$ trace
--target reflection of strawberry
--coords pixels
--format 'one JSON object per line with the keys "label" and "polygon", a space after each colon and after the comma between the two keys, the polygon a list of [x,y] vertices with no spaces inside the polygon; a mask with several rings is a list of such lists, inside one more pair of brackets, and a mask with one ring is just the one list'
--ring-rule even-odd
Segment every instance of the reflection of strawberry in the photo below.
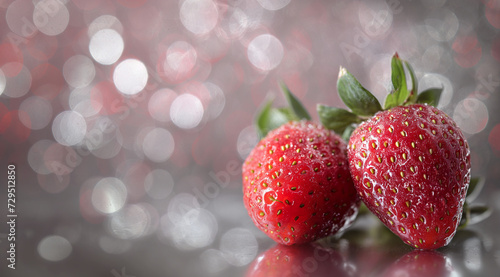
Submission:
{"label": "reflection of strawberry", "polygon": [[452,268],[449,259],[439,252],[431,251],[414,250],[399,259],[386,269],[384,273],[379,276],[390,277],[404,276],[406,277],[437,276],[441,277],[452,276],[453,269]]}
{"label": "reflection of strawberry", "polygon": [[[417,95],[417,82],[410,64],[399,59],[397,53],[392,60],[392,81],[394,89],[387,97],[383,109],[375,97],[369,92],[349,73],[344,69],[340,70],[338,85],[339,95],[352,112],[336,108],[320,107],[320,115],[325,126],[338,131],[342,131],[355,129],[349,141],[348,151],[350,170],[355,186],[363,202],[385,225],[406,243],[416,248],[433,249],[447,245],[455,234],[460,222],[466,195],[470,180],[470,152],[467,141],[453,120],[443,112],[431,106],[437,104],[441,93],[441,89],[430,89]],[[406,71],[408,71],[412,85],[410,90],[406,80]],[[349,124],[361,123],[357,127]]]}
{"label": "reflection of strawberry", "polygon": [[246,160],[243,166],[243,180],[244,204],[255,224],[277,242],[288,245],[312,241],[335,233],[347,226],[354,220],[358,209],[358,199],[348,169],[345,142],[336,134],[308,121],[301,121],[288,123],[272,131],[255,147]]}
{"label": "reflection of strawberry", "polygon": [[246,277],[280,277],[303,276],[337,276],[339,277],[350,276],[345,268],[345,263],[343,258],[339,253],[332,249],[324,248],[318,245],[305,244],[301,245],[287,246],[278,244],[257,257],[254,261],[248,268]]}

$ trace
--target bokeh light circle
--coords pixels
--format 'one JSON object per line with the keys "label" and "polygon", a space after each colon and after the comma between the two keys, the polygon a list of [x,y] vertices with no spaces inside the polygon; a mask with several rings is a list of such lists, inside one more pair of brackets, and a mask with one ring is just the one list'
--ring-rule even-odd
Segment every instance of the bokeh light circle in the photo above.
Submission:
{"label": "bokeh light circle", "polygon": [[148,79],[148,72],[146,67],[143,62],[136,59],[126,59],[118,64],[114,71],[113,76],[113,80],[115,85],[118,90],[124,94],[129,95],[133,95],[138,93],[144,89],[147,83]]}
{"label": "bokeh light circle", "polygon": [[70,17],[69,11],[63,3],[59,1],[51,0],[42,0],[35,4],[35,8],[33,14],[33,21],[39,31],[46,35],[51,36],[55,36],[60,34],[65,31],[69,23]]}
{"label": "bokeh light circle", "polygon": [[184,27],[191,32],[197,35],[203,35],[211,31],[216,26],[218,19],[218,10],[216,4],[211,0],[184,0],[181,6],[179,16],[180,14],[180,19]]}
{"label": "bokeh light circle", "polygon": [[203,117],[204,111],[203,105],[199,98],[191,94],[186,93],[178,96],[173,102],[170,109],[170,113],[171,119],[175,125],[183,129],[190,129],[194,128],[199,125]]}
{"label": "bokeh light circle", "polygon": [[72,246],[69,241],[65,238],[57,235],[52,235],[44,238],[39,242],[37,249],[39,255],[44,259],[48,261],[55,262],[61,261],[67,258],[71,254],[72,250]]}
{"label": "bokeh light circle", "polygon": [[283,8],[288,5],[291,1],[292,0],[257,0],[260,5],[265,9],[273,11],[279,10]]}
{"label": "bokeh light circle", "polygon": [[92,195],[91,199],[93,207],[98,211],[105,214],[110,214],[114,213],[118,211],[124,206],[127,199],[127,190],[125,185],[120,179],[113,177],[107,177],[103,178],[97,182],[92,191]]}
{"label": "bokeh light circle", "polygon": [[277,67],[281,62],[283,58],[284,54],[284,50],[282,45],[279,39],[272,35],[268,34],[264,34],[256,37],[252,40],[248,46],[247,53],[248,58],[251,64],[257,68],[264,71],[268,71],[273,69]]}
{"label": "bokeh light circle", "polygon": [[87,129],[87,123],[82,115],[74,111],[63,111],[57,115],[53,121],[52,126],[52,131],[53,135],[57,142],[61,144],[66,146],[70,146],[75,145],[79,143],[84,139]]}
{"label": "bokeh light circle", "polygon": [[162,162],[166,161],[170,157],[173,152],[175,147],[174,138],[168,130],[161,128],[154,128],[146,134],[142,146],[144,153],[151,161],[156,162]]}
{"label": "bokeh light circle", "polygon": [[459,127],[466,133],[471,134],[475,134],[481,132],[486,126],[488,122],[489,118],[488,110],[485,104],[479,100],[475,98],[466,98],[458,103],[455,109],[453,114],[453,118]]}
{"label": "bokeh light circle", "polygon": [[124,42],[121,35],[116,31],[112,29],[104,29],[95,33],[92,37],[89,44],[89,50],[91,54],[95,61],[101,64],[106,65],[110,65],[116,62],[121,56],[123,52],[124,48]]}

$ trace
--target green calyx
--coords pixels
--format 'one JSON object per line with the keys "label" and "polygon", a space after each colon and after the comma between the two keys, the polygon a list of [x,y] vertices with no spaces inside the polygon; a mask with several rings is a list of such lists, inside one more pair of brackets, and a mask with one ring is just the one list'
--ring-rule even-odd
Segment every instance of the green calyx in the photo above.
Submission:
{"label": "green calyx", "polygon": [[391,73],[392,89],[386,97],[383,108],[374,95],[361,85],[357,79],[343,67],[340,68],[337,84],[338,93],[341,99],[350,111],[344,109],[320,105],[316,106],[322,124],[326,127],[340,134],[347,140],[350,136],[350,132],[356,125],[372,116],[379,111],[386,110],[399,106],[403,106],[418,103],[425,103],[437,107],[443,88],[432,88],[418,93],[418,83],[413,68],[408,62],[401,59],[397,53],[392,57],[391,64]]}
{"label": "green calyx", "polygon": [[268,132],[290,121],[307,120],[311,120],[310,115],[300,101],[291,92],[288,88],[284,83],[280,83],[280,86],[289,107],[284,107],[276,108],[272,106],[273,99],[268,100],[267,102],[257,115],[256,120],[256,124],[259,136],[261,138],[265,137]]}
{"label": "green calyx", "polygon": [[[349,72],[345,68],[341,67],[338,76],[337,87],[340,98],[349,110],[320,104],[316,106],[320,121],[325,128],[332,130],[341,135],[345,140],[349,140],[350,135],[357,125],[380,111],[390,109],[397,106],[402,106],[417,103],[425,103],[437,107],[443,88],[431,88],[418,93],[418,83],[413,68],[408,62],[401,59],[397,53],[392,57],[391,64],[391,79],[393,88],[386,98],[383,107],[373,94],[361,85],[359,81]],[[273,107],[273,99],[269,100],[263,107],[256,118],[257,129],[260,137],[262,138],[270,131],[290,121],[307,120],[311,120],[311,116],[300,102],[292,93],[284,83],[280,83],[280,87],[289,106],[277,108]]]}

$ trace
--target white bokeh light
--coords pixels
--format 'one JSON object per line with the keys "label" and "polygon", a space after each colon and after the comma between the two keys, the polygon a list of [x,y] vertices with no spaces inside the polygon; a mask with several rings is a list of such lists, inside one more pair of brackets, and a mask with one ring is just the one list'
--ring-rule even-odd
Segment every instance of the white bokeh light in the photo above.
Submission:
{"label": "white bokeh light", "polygon": [[283,58],[284,54],[284,50],[282,45],[279,39],[272,35],[268,34],[264,34],[256,37],[252,40],[248,46],[247,52],[248,58],[252,65],[259,69],[264,71],[268,71],[273,69],[277,67],[281,62]]}
{"label": "white bokeh light", "polygon": [[178,96],[173,102],[170,109],[170,115],[172,120],[174,124],[183,129],[191,129],[199,125],[203,117],[204,111],[203,105],[199,99],[199,98],[191,94],[186,93]]}
{"label": "white bokeh light", "polygon": [[33,21],[37,28],[43,33],[50,36],[55,36],[60,34],[65,31],[69,23],[70,15],[68,10],[65,5],[61,2],[57,0],[42,0],[35,4],[35,8],[33,14]]}
{"label": "white bokeh light", "polygon": [[77,112],[71,111],[63,111],[54,118],[52,125],[52,131],[53,135],[57,142],[61,144],[66,146],[70,146],[75,145],[79,143],[84,139],[87,129],[87,125],[85,120],[83,116]]}
{"label": "white bokeh light", "polygon": [[94,78],[96,73],[94,65],[90,58],[83,55],[76,55],[71,57],[64,63],[63,68],[63,75],[67,83],[71,86],[77,88],[88,86],[92,82]]}
{"label": "white bokeh light", "polygon": [[136,59],[126,59],[118,64],[114,71],[113,76],[113,80],[115,85],[118,90],[124,94],[129,95],[133,95],[138,93],[144,89],[147,83],[148,79],[148,72],[146,67],[143,62]]}
{"label": "white bokeh light", "polygon": [[488,109],[484,103],[479,100],[475,98],[466,98],[458,103],[455,109],[453,114],[453,118],[462,131],[469,134],[475,134],[481,132],[487,125],[489,118]]}
{"label": "white bokeh light", "polygon": [[36,96],[32,96],[25,99],[21,104],[19,108],[24,113],[20,113],[19,117],[21,121],[25,126],[30,128],[34,130],[39,130],[45,128],[49,124],[52,117],[52,107],[49,101],[44,98]]}
{"label": "white bokeh light", "polygon": [[202,35],[207,33],[211,31],[216,26],[218,19],[218,10],[216,4],[211,0],[185,0],[182,4],[180,10],[180,19],[184,27],[191,32],[197,35]]}
{"label": "white bokeh light", "polygon": [[109,65],[115,63],[121,56],[123,52],[124,48],[124,42],[122,36],[116,31],[112,29],[104,29],[95,33],[91,38],[89,45],[89,50],[91,54],[95,61],[101,64],[105,65]]}
{"label": "white bokeh light", "polygon": [[163,162],[167,160],[171,156],[173,152],[175,147],[174,138],[168,130],[161,128],[154,128],[146,134],[142,146],[144,153],[151,161],[156,162]]}
{"label": "white bokeh light", "polygon": [[39,255],[45,260],[53,262],[57,262],[66,259],[70,255],[72,251],[72,247],[69,241],[63,237],[56,235],[51,235],[53,236],[48,236],[42,239],[39,243],[37,249]]}
{"label": "white bokeh light", "polygon": [[127,197],[127,190],[125,185],[120,179],[113,177],[107,177],[102,179],[97,183],[93,189],[91,199],[92,204],[96,210],[100,212],[105,214],[109,214],[114,213],[120,210],[125,204]]}
{"label": "white bokeh light", "polygon": [[291,1],[292,0],[257,0],[260,5],[265,9],[273,11],[281,9],[288,5]]}
{"label": "white bokeh light", "polygon": [[8,26],[11,31],[22,37],[30,37],[36,34],[37,30],[31,21],[32,19],[34,7],[33,2],[31,1],[16,0],[11,3],[8,7],[5,14],[5,19]]}

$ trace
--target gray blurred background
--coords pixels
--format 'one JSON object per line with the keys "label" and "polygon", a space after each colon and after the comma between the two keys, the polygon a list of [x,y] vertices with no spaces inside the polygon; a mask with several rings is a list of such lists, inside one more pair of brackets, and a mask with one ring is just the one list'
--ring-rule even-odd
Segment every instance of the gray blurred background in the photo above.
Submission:
{"label": "gray blurred background", "polygon": [[[437,251],[446,262],[445,276],[496,276],[500,267],[500,241],[497,230],[500,224],[500,100],[500,0],[378,0],[374,1],[222,0],[104,0],[0,0],[0,198],[0,216],[6,223],[12,213],[16,215],[16,270],[8,269],[10,228],[7,223],[0,225],[0,276],[107,276],[111,277],[182,276],[242,276],[264,258],[257,258],[275,244],[253,225],[242,204],[240,165],[257,141],[253,120],[256,112],[266,99],[274,96],[276,106],[285,104],[277,83],[282,80],[300,98],[316,120],[315,107],[319,103],[343,108],[335,88],[339,66],[344,66],[382,101],[390,87],[390,58],[396,51],[415,68],[420,91],[432,87],[444,87],[444,92],[439,107],[452,117],[464,131],[472,149],[472,175],[485,177],[484,188],[475,201],[489,204],[494,212],[487,220],[458,233],[451,245]],[[344,236],[329,240],[330,249],[339,253],[339,266],[346,276],[379,276],[413,250],[396,239],[383,244],[367,229],[381,227],[369,216],[361,219]],[[8,165],[16,167],[15,212],[7,209]],[[312,276],[320,276],[320,272],[306,271]]]}

